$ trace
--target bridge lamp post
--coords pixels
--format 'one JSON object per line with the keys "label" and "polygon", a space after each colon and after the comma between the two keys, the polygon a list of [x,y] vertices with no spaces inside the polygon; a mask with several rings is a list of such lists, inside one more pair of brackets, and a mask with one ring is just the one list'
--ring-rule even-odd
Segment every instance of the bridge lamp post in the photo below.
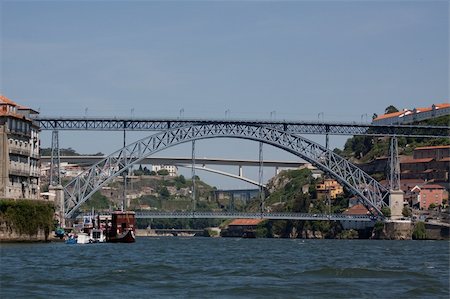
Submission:
{"label": "bridge lamp post", "polygon": [[225,111],[225,118],[228,119],[230,115],[231,111],[232,110],[228,109]]}
{"label": "bridge lamp post", "polygon": [[184,110],[185,112],[184,108],[181,108],[179,111],[179,118],[183,118],[184,116]]}
{"label": "bridge lamp post", "polygon": [[320,112],[319,114],[318,112],[318,121],[320,122],[322,116],[322,123],[324,120],[324,112]]}
{"label": "bridge lamp post", "polygon": [[271,111],[270,114],[270,118],[271,120],[275,120],[276,118],[276,111],[274,110],[275,111]]}
{"label": "bridge lamp post", "polygon": [[365,118],[365,123],[369,122],[368,121],[368,114],[366,113],[364,114],[362,114],[361,117],[361,123],[363,123],[363,118]]}

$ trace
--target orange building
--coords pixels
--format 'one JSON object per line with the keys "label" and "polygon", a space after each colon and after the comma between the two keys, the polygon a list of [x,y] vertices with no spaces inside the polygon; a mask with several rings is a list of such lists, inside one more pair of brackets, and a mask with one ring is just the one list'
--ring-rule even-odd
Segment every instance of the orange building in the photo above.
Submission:
{"label": "orange building", "polygon": [[336,180],[332,179],[326,179],[321,183],[316,185],[317,197],[319,199],[326,199],[329,197],[330,199],[334,199],[339,195],[343,193],[343,188]]}

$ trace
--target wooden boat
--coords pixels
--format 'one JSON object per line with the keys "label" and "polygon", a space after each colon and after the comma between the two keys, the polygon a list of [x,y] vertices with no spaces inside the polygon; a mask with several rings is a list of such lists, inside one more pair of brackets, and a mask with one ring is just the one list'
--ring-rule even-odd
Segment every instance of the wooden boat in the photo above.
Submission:
{"label": "wooden boat", "polygon": [[116,211],[111,213],[111,226],[107,226],[106,242],[117,243],[131,243],[135,242],[135,212],[129,211]]}

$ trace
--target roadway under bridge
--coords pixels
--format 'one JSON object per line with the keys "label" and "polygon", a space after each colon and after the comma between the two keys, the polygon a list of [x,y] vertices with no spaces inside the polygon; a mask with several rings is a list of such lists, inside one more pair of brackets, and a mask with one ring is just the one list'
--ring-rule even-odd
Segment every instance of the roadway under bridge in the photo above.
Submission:
{"label": "roadway under bridge", "polygon": [[155,212],[139,211],[135,213],[137,219],[160,219],[193,218],[206,219],[204,218],[215,219],[239,219],[243,218],[250,219],[260,219],[283,220],[311,220],[334,221],[355,221],[372,222],[376,219],[367,215],[357,215],[335,214],[319,214],[297,213],[256,213],[234,212]]}

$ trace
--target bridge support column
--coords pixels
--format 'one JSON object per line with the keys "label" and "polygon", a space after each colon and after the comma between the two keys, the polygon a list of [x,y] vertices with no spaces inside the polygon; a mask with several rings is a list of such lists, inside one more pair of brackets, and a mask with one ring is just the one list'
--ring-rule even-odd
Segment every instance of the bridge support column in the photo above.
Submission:
{"label": "bridge support column", "polygon": [[243,177],[243,170],[242,165],[239,165],[239,177]]}
{"label": "bridge support column", "polygon": [[50,185],[53,186],[61,185],[60,168],[60,158],[59,139],[59,135],[57,130],[53,130],[52,133],[52,144],[51,153],[50,174]]}
{"label": "bridge support column", "polygon": [[59,184],[55,186],[49,186],[49,192],[53,194],[54,194],[54,201],[56,209],[56,214],[57,219],[59,222],[61,227],[65,227],[65,214],[64,193],[64,189],[61,184]]}
{"label": "bridge support column", "polygon": [[395,220],[395,219],[399,219],[403,217],[402,212],[403,211],[404,193],[402,190],[390,190],[389,201],[389,205],[391,213],[391,218]]}

